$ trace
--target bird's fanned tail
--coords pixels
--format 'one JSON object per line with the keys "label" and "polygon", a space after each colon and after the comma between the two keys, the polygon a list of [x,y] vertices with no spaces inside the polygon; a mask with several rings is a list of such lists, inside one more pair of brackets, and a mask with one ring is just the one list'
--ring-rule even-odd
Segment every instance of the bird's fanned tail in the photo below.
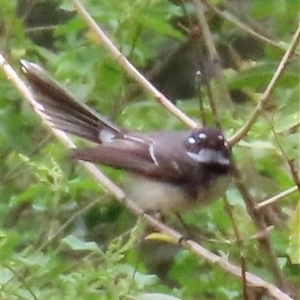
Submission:
{"label": "bird's fanned tail", "polygon": [[117,136],[121,130],[96,112],[85,106],[80,104],[74,100],[74,97],[63,88],[55,81],[41,68],[36,64],[22,60],[21,62],[23,70],[32,93],[35,104],[35,109],[40,111],[45,118],[56,128],[61,130],[78,136],[82,138],[87,139],[96,143],[101,143],[100,133],[104,129],[107,135]]}

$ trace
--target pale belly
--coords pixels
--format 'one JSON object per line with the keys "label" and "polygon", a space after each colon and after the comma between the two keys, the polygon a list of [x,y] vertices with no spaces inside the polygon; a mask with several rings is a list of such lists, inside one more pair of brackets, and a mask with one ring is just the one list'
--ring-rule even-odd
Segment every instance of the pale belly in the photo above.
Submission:
{"label": "pale belly", "polygon": [[150,180],[146,178],[133,175],[129,175],[129,177],[125,179],[124,187],[129,197],[140,207],[146,212],[157,211],[164,212],[188,210],[200,205],[204,205],[224,195],[230,183],[230,177],[226,176],[219,177],[209,189],[203,188],[199,189],[196,199],[191,199],[182,189],[171,184],[159,182],[155,180]]}

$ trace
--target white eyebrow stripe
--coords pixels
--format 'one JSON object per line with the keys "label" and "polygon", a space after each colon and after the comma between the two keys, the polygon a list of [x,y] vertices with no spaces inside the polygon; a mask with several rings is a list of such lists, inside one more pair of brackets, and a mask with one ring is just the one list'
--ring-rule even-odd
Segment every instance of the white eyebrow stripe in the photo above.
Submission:
{"label": "white eyebrow stripe", "polygon": [[187,153],[188,156],[193,160],[203,163],[217,163],[223,165],[228,165],[230,164],[230,160],[226,158],[218,151],[210,149],[201,149],[198,153],[188,152]]}

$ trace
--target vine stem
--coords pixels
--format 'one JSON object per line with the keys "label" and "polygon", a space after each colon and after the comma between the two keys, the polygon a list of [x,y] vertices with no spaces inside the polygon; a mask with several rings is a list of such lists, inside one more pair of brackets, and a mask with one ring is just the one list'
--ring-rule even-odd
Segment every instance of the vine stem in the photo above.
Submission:
{"label": "vine stem", "polygon": [[228,143],[231,145],[238,143],[241,139],[245,137],[252,126],[261,113],[268,102],[276,84],[289,62],[291,57],[293,56],[296,50],[299,43],[300,37],[300,22],[296,31],[293,37],[289,47],[283,56],[273,76],[263,94],[259,102],[249,118],[246,122],[233,136],[229,138]]}

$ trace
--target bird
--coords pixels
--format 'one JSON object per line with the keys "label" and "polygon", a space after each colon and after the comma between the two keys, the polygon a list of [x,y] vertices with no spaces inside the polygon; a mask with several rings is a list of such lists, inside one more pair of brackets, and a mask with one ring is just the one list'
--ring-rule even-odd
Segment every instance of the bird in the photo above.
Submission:
{"label": "bird", "polygon": [[180,212],[210,203],[224,195],[230,184],[232,169],[232,156],[231,149],[220,129],[208,127],[197,127],[189,130],[173,131],[159,131],[144,133],[137,131],[129,131],[117,125],[86,105],[80,103],[64,88],[59,84],[39,65],[22,59],[21,64],[26,83],[32,95],[34,106],[53,127],[66,133],[72,134],[90,142],[89,146],[81,148],[72,149],[70,155],[74,159],[100,164],[123,170],[126,172],[124,189],[127,195],[133,201],[145,212]]}

